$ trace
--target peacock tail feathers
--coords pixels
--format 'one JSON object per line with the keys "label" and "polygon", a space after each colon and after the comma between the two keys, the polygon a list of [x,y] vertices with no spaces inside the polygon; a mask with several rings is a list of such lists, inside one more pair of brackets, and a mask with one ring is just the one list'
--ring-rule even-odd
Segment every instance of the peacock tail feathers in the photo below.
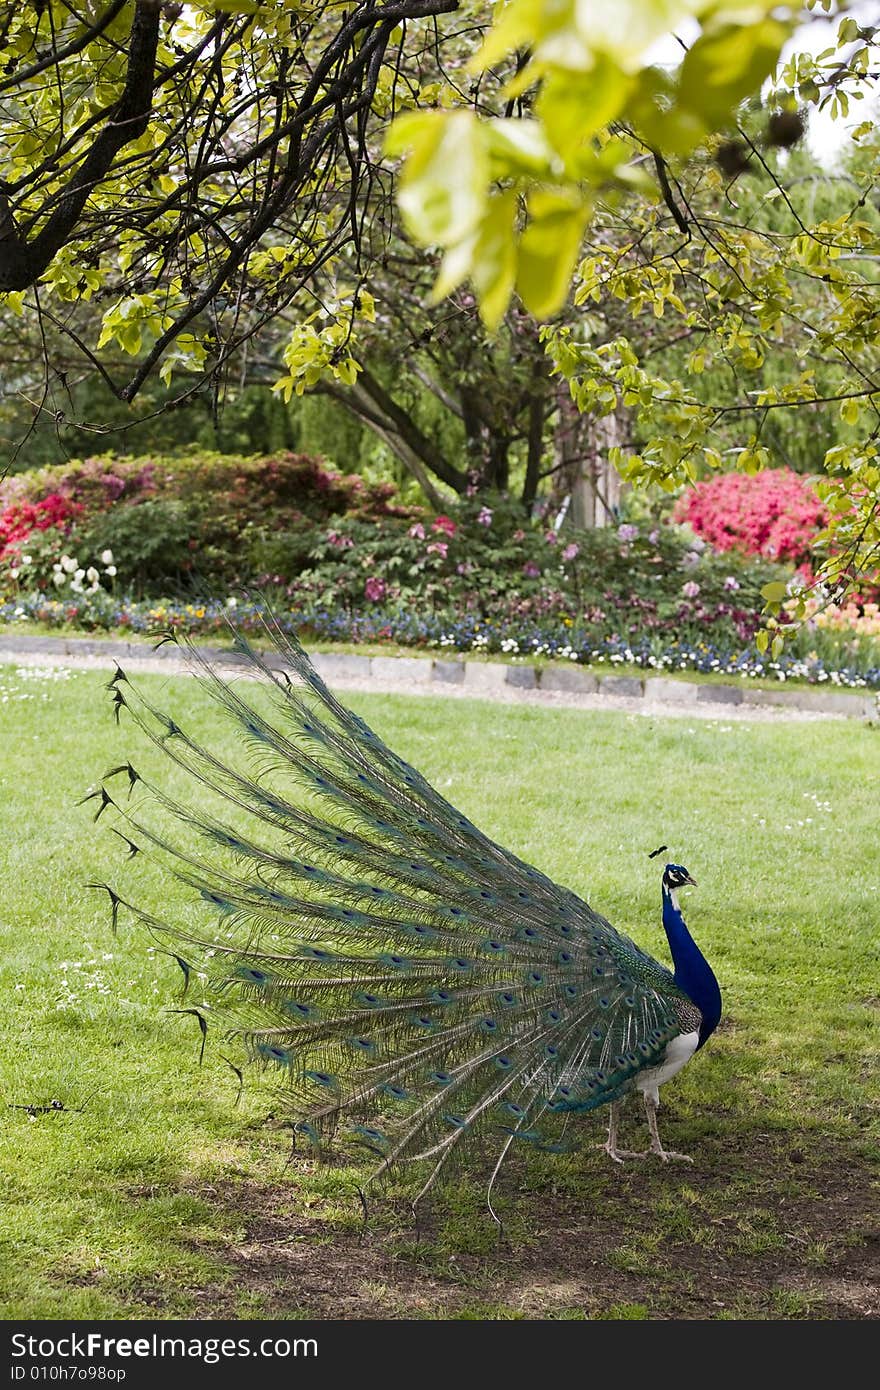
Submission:
{"label": "peacock tail feathers", "polygon": [[109,808],[135,867],[148,859],[185,886],[193,906],[185,922],[164,922],[107,887],[115,916],[122,905],[142,922],[185,973],[204,977],[207,1007],[196,1009],[200,1025],[234,1038],[253,1062],[276,1069],[287,1112],[303,1140],[364,1147],[378,1157],[377,1174],[399,1163],[425,1163],[427,1189],[451,1158],[481,1134],[502,1159],[514,1143],[560,1150],[570,1113],[589,1111],[626,1093],[641,1070],[656,1065],[681,1027],[683,996],[668,971],[575,895],[488,838],[331,693],[300,646],[267,617],[268,656],[235,633],[235,675],[224,676],[189,643],[179,642],[191,669],[235,730],[240,755],[234,766],[158,708],[118,669],[110,684],[117,715],[126,709],[145,737],[171,760],[189,791],[183,800],[127,763],[110,770],[97,792],[97,820]]}

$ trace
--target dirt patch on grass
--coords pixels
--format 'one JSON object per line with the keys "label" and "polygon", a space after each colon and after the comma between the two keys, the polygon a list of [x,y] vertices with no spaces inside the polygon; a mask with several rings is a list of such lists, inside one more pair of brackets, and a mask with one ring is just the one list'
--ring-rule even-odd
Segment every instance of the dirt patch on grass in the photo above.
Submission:
{"label": "dirt patch on grass", "polygon": [[865,1161],[844,1152],[814,1154],[808,1145],[756,1135],[751,1143],[694,1169],[643,1162],[611,1169],[598,1154],[584,1153],[568,1171],[516,1172],[503,1199],[508,1228],[500,1237],[470,1187],[471,1198],[438,1199],[417,1228],[404,1202],[376,1199],[365,1224],[354,1226],[358,1202],[341,1215],[339,1199],[304,1198],[296,1177],[272,1187],[228,1180],[192,1189],[240,1236],[221,1252],[225,1275],[209,1286],[170,1289],[165,1283],[130,1291],[148,1316],[174,1316],[182,1298],[199,1317],[432,1318],[469,1317],[646,1317],[663,1319],[748,1318],[872,1319],[880,1317],[880,1225],[877,1220],[876,1179]]}

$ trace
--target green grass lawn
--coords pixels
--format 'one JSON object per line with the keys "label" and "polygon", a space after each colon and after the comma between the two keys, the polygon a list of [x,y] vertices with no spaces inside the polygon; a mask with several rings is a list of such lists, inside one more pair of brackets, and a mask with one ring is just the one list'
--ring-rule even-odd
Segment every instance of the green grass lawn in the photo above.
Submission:
{"label": "green grass lawn", "polygon": [[[275,1101],[267,1080],[249,1076],[243,1097],[215,1039],[200,1069],[195,1020],[165,1012],[177,1004],[180,972],[123,916],[113,937],[106,896],[85,889],[92,879],[129,883],[121,842],[76,802],[108,767],[133,754],[138,767],[150,761],[132,724],[114,725],[99,673],[49,674],[0,666],[0,834],[5,863],[0,911],[4,977],[2,1185],[2,1316],[49,1317],[850,1317],[878,1316],[878,941],[880,734],[866,727],[832,722],[769,726],[371,695],[350,696],[351,705],[487,832],[578,893],[663,960],[658,867],[647,853],[664,842],[701,884],[687,899],[686,916],[722,983],[727,1017],[710,1044],[663,1093],[661,1132],[669,1146],[694,1154],[694,1168],[641,1162],[617,1169],[599,1151],[604,1115],[579,1120],[583,1142],[574,1154],[517,1158],[500,1182],[503,1240],[487,1215],[479,1161],[414,1224],[400,1188],[374,1198],[363,1230],[354,1169],[290,1155],[288,1131],[271,1118]],[[211,705],[187,680],[154,676],[137,683],[202,737],[212,728]],[[168,918],[182,910],[182,892],[167,879],[143,905]],[[643,1147],[642,1119],[633,1102],[627,1146]],[[54,1100],[66,1109],[32,1116],[22,1106]]]}

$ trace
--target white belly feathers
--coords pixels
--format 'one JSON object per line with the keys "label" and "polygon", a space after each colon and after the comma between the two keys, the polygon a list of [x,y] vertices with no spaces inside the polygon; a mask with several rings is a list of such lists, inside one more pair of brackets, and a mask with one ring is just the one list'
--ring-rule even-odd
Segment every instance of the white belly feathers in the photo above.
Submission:
{"label": "white belly feathers", "polygon": [[658,1093],[659,1086],[675,1076],[691,1058],[696,1050],[699,1039],[698,1030],[675,1037],[668,1045],[664,1059],[659,1065],[640,1072],[635,1079],[635,1086],[639,1091],[652,1098],[655,1104],[659,1104]]}

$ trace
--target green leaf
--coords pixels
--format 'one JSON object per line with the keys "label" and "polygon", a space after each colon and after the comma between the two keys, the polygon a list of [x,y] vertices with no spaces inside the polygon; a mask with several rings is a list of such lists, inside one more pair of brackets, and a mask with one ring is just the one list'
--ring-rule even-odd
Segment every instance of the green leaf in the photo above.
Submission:
{"label": "green leaf", "polygon": [[546,133],[538,121],[531,119],[497,118],[489,121],[486,126],[488,152],[500,169],[494,171],[503,176],[531,175],[544,176],[550,175],[553,152]]}
{"label": "green leaf", "polygon": [[586,74],[563,71],[555,72],[545,80],[536,103],[536,112],[545,127],[548,140],[565,159],[618,116],[623,108],[632,85],[631,79],[607,57],[600,56],[593,70]]}
{"label": "green leaf", "polygon": [[530,221],[520,241],[516,286],[525,306],[539,318],[549,317],[563,305],[580,251],[583,235],[590,209],[588,204],[573,197],[539,191],[529,198]]}
{"label": "green leaf", "polygon": [[478,231],[449,250],[443,261],[429,299],[430,304],[436,304],[465,279],[470,277],[478,297],[481,318],[491,332],[497,327],[507,308],[513,289],[516,270],[516,243],[515,239],[517,204],[516,194],[511,192],[492,197]]}
{"label": "green leaf", "polygon": [[394,122],[386,146],[386,153],[396,153],[408,147],[411,151],[399,181],[398,201],[410,235],[422,245],[452,245],[475,230],[484,213],[488,196],[489,166],[486,129],[470,111],[409,113]]}
{"label": "green leaf", "polygon": [[713,129],[724,125],[739,102],[758,91],[764,79],[772,73],[790,28],[778,20],[767,17],[754,24],[709,23],[686,55],[679,76],[679,103],[697,114]]}
{"label": "green leaf", "polygon": [[787,590],[787,584],[783,581],[774,581],[762,587],[761,594],[768,604],[779,604],[785,597]]}

